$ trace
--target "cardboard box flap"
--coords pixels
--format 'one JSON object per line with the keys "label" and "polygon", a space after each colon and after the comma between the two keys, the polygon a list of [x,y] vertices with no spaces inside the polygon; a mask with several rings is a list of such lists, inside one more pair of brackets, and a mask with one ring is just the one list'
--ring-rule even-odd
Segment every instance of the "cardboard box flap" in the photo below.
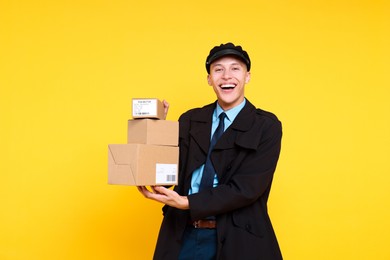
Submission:
{"label": "cardboard box flap", "polygon": [[132,162],[132,158],[135,158],[136,151],[133,147],[121,145],[110,145],[109,148],[109,150],[115,163],[115,164],[122,165],[130,165]]}
{"label": "cardboard box flap", "polygon": [[133,168],[137,165],[134,161],[135,155],[137,152],[137,150],[131,148],[131,147],[119,145],[109,145],[109,155],[108,162],[109,172],[112,172],[114,174],[109,175],[108,183],[118,183],[132,185],[136,184],[136,175],[137,170]]}

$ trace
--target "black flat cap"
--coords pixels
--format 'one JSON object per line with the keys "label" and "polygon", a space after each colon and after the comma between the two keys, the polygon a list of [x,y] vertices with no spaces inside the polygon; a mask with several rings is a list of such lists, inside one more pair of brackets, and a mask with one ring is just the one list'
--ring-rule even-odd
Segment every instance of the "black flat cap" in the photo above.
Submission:
{"label": "black flat cap", "polygon": [[209,74],[210,72],[210,67],[211,63],[220,58],[224,56],[231,55],[235,56],[240,59],[246,64],[248,72],[250,69],[251,64],[250,59],[246,51],[243,50],[241,46],[236,46],[232,43],[228,42],[230,43],[222,44],[220,46],[216,46],[212,49],[211,50],[206,60],[206,69]]}

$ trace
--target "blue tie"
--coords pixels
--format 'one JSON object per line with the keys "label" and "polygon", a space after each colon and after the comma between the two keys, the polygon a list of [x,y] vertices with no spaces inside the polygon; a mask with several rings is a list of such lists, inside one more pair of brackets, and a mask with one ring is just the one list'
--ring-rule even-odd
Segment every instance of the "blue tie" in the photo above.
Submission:
{"label": "blue tie", "polygon": [[214,178],[215,174],[215,170],[212,164],[210,157],[212,151],[219,138],[220,138],[224,131],[224,120],[226,116],[224,112],[219,115],[219,124],[212,137],[210,145],[205,164],[201,181],[199,189],[199,191],[209,189],[213,187]]}

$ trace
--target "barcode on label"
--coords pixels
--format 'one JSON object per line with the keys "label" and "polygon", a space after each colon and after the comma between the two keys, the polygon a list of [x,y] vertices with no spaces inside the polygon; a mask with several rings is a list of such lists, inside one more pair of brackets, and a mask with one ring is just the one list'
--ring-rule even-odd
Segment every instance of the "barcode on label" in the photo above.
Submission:
{"label": "barcode on label", "polygon": [[174,175],[167,175],[166,178],[167,176],[166,181],[169,182],[175,182],[176,180],[176,176]]}
{"label": "barcode on label", "polygon": [[176,183],[177,179],[177,174],[178,176],[177,169],[177,164],[165,164],[157,163],[156,166],[156,183],[162,184],[160,183],[172,184]]}

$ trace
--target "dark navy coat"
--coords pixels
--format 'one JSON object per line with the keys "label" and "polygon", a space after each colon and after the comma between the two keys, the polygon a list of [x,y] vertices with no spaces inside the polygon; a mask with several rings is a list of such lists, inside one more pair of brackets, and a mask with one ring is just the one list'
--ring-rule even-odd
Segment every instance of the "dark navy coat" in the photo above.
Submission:
{"label": "dark navy coat", "polygon": [[[216,215],[217,223],[217,234],[218,240],[217,259],[232,260],[243,259],[276,260],[283,259],[280,250],[267,210],[267,202],[274,173],[280,153],[282,132],[281,123],[274,114],[256,108],[247,100],[246,104],[215,146],[211,156],[219,181],[219,185],[209,191],[205,191],[194,194],[188,196],[190,210],[181,210],[167,206],[163,207],[164,218],[161,227],[154,256],[158,260],[173,260],[178,258],[183,232],[188,222]],[[191,184],[191,173],[205,162],[210,140],[212,120],[212,116],[216,103],[190,110],[183,114],[179,120],[179,184],[173,189],[181,195],[187,195]]]}

